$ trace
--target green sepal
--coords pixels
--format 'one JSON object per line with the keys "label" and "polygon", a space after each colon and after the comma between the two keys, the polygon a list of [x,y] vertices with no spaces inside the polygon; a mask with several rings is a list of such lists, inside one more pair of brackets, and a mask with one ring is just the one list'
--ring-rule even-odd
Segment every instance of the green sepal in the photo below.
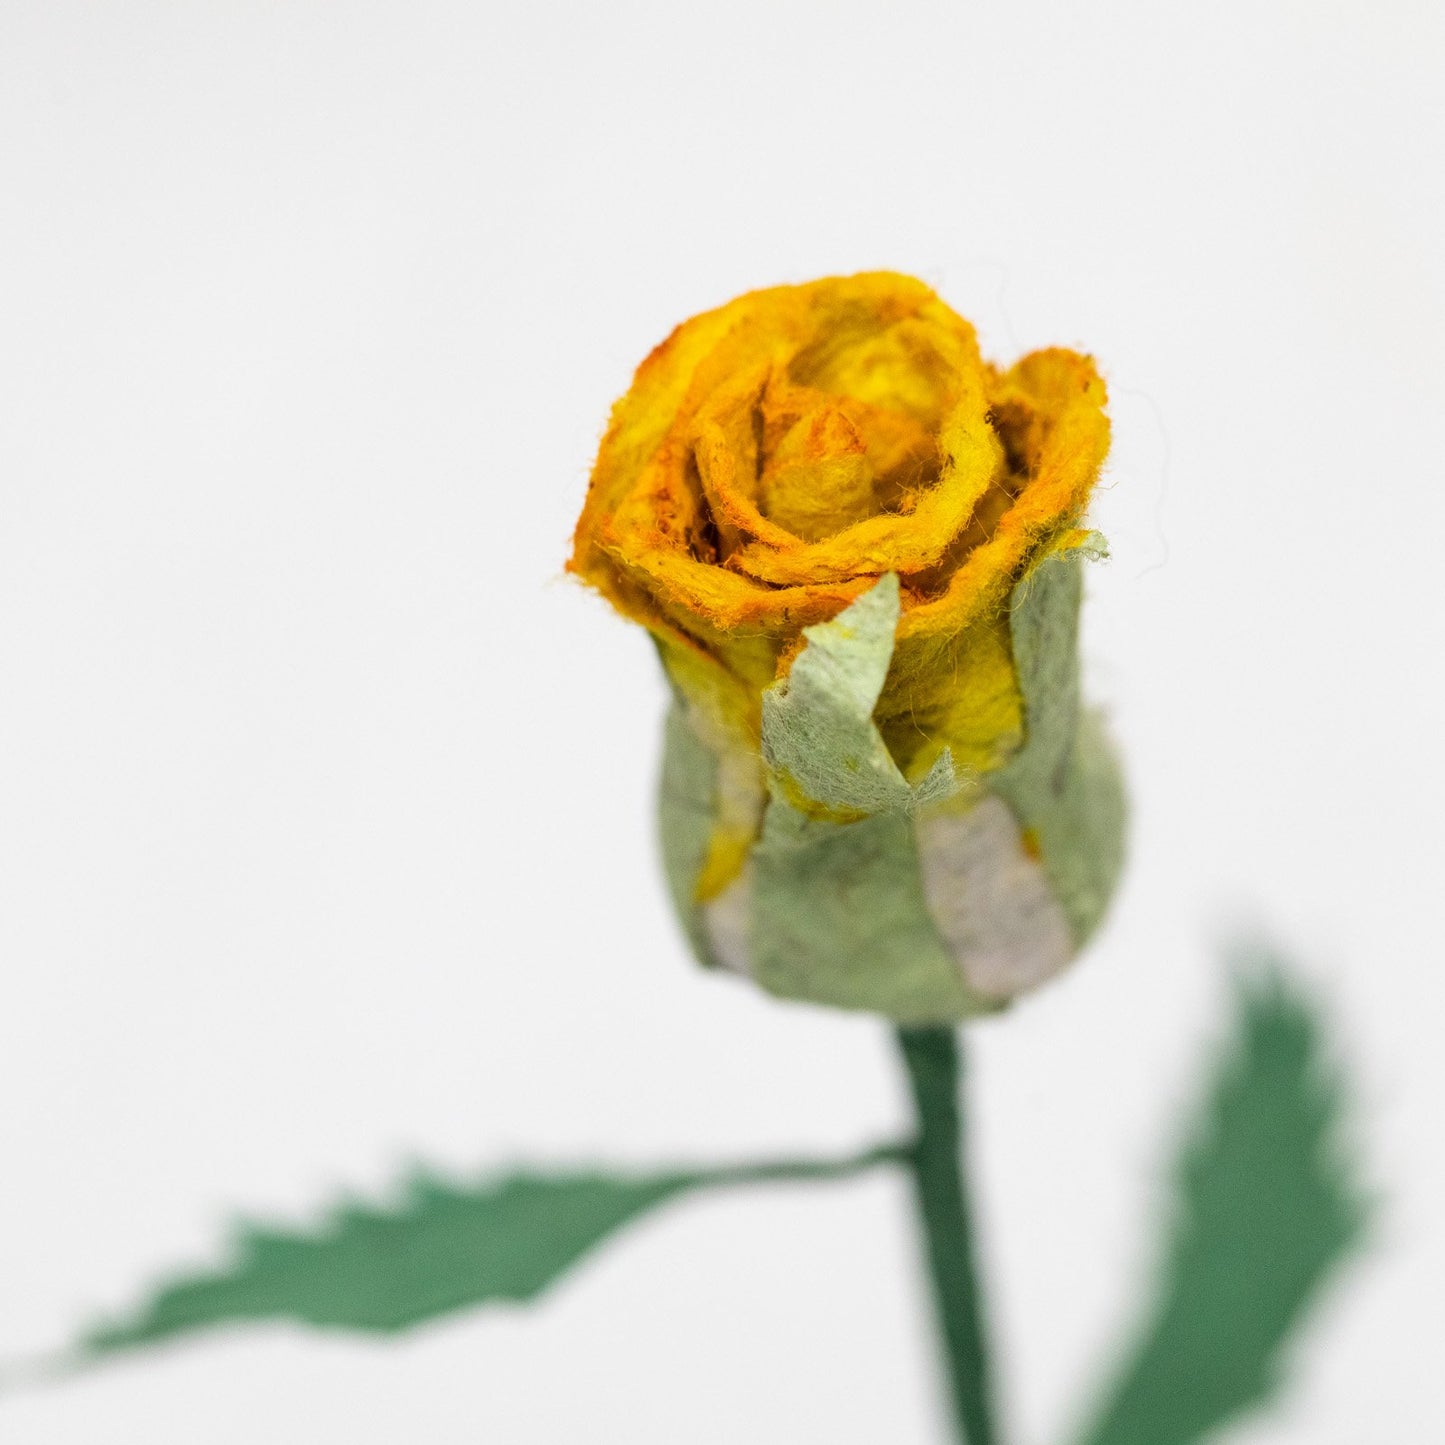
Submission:
{"label": "green sepal", "polygon": [[917,785],[908,784],[872,718],[892,657],[901,604],[898,576],[889,572],[832,620],[803,629],[806,644],[793,663],[789,674],[765,690],[762,699],[762,751],[773,792],[806,811],[842,821],[883,813],[913,814],[922,806],[950,797],[960,785],[947,749]]}
{"label": "green sepal", "polygon": [[1025,714],[1026,740],[1023,747],[1003,768],[987,777],[987,787],[1008,801],[1020,823],[1037,840],[1045,873],[1081,947],[1103,916],[1124,865],[1126,798],[1117,758],[1100,718],[1082,708],[1077,633],[1083,590],[1083,561],[1104,555],[1103,537],[1091,532],[1083,540],[1047,552],[1014,588],[1009,609],[1011,643]]}
{"label": "green sepal", "polygon": [[846,825],[810,818],[775,796],[768,806],[762,837],[751,856],[750,974],[761,986],[778,995],[846,1008],[875,1011],[907,1025],[947,1022],[998,1009],[999,1005],[970,992],[928,909],[923,890],[913,819],[898,813],[881,813]]}
{"label": "green sepal", "polygon": [[664,872],[674,910],[697,959],[708,966],[717,966],[696,892],[716,815],[716,791],[719,768],[715,754],[698,738],[681,703],[674,699],[664,723],[664,748],[658,799],[659,838]]}

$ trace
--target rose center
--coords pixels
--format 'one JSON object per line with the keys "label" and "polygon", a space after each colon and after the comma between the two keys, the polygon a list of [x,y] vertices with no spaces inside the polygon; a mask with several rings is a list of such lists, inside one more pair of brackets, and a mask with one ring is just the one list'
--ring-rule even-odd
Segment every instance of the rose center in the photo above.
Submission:
{"label": "rose center", "polygon": [[753,422],[758,441],[757,505],[764,516],[803,541],[821,541],[870,516],[911,512],[921,491],[937,483],[940,467],[937,440],[917,419],[902,410],[831,394],[809,387],[774,379],[763,393]]}

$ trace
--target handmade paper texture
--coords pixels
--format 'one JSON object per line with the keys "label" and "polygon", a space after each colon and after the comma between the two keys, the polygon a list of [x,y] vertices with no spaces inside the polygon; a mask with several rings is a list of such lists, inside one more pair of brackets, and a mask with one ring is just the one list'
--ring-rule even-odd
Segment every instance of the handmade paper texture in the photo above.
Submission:
{"label": "handmade paper texture", "polygon": [[882,272],[756,292],[682,324],[646,361],[612,414],[568,565],[652,633],[675,693],[660,806],[669,889],[696,954],[784,996],[881,1012],[904,1022],[943,1022],[995,1008],[1067,964],[1102,915],[1122,858],[1123,797],[1110,753],[1080,706],[1076,649],[1080,559],[1100,546],[1081,519],[1108,442],[1104,388],[1089,359],[1063,350],[1038,351],[1007,370],[982,361],[971,326],[915,279]]}
{"label": "handmade paper texture", "polygon": [[881,812],[915,812],[924,805],[950,797],[958,788],[950,753],[945,750],[917,786],[907,783],[872,718],[892,657],[900,610],[898,577],[890,572],[835,620],[806,629],[807,643],[786,677],[763,691],[762,754],[770,790],[809,815],[843,823]]}
{"label": "handmade paper texture", "polygon": [[1009,608],[1011,643],[1026,715],[1027,744],[990,782],[990,788],[1008,801],[1021,824],[1030,831],[1059,902],[1069,919],[1076,943],[1084,944],[1101,918],[1123,867],[1125,799],[1118,765],[1099,718],[1087,712],[1081,703],[1077,636],[1085,560],[1104,554],[1103,539],[1095,532],[1070,536],[1040,558],[1014,591]]}
{"label": "handmade paper texture", "polygon": [[1031,724],[1015,757],[995,774],[956,776],[946,754],[918,788],[905,783],[868,714],[893,652],[897,585],[889,575],[830,623],[809,628],[790,674],[763,694],[761,763],[769,794],[762,831],[735,879],[718,895],[699,888],[706,855],[707,812],[722,770],[692,729],[682,703],[670,714],[662,796],[663,837],[673,897],[698,957],[748,976],[777,995],[882,1013],[905,1024],[954,1020],[990,1011],[1053,976],[1071,960],[1108,899],[1122,854],[1122,795],[1116,765],[1096,721],[1079,708],[1076,645],[1080,562],[1100,549],[1091,536],[1054,554],[1014,590],[1008,614],[1017,637],[1019,689]]}

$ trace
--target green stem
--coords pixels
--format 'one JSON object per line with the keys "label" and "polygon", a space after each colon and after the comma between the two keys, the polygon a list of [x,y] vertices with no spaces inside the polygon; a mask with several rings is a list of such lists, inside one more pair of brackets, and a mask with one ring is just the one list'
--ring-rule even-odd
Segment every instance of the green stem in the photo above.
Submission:
{"label": "green stem", "polygon": [[959,1101],[960,1059],[955,1031],[947,1028],[899,1028],[898,1039],[910,1080],[919,1126],[913,1169],[919,1213],[925,1233],[927,1259],[944,1343],[960,1439],[968,1445],[996,1445],[991,1380],[978,1278],[975,1265],[972,1217],[965,1183],[962,1121]]}

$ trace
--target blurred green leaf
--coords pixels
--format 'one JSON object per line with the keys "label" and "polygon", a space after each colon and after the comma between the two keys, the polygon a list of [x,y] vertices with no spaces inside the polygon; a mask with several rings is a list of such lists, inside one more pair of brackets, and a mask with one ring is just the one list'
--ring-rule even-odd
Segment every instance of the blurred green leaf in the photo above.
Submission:
{"label": "blurred green leaf", "polygon": [[369,1332],[394,1332],[490,1301],[530,1301],[597,1244],[632,1220],[679,1194],[702,1188],[766,1182],[840,1179],[908,1157],[906,1148],[889,1146],[838,1161],[794,1162],[627,1177],[597,1172],[513,1174],[473,1188],[419,1178],[393,1208],[348,1205],[311,1231],[248,1228],[240,1234],[234,1262],[217,1272],[192,1275],[160,1288],[132,1318],[95,1329],[81,1342],[82,1357],[110,1354],[227,1322],[288,1319],[323,1327]]}
{"label": "blurred green leaf", "polygon": [[1236,1027],[1181,1152],[1175,1183],[1175,1211],[1152,1314],[1084,1439],[1088,1445],[1185,1445],[1265,1402],[1280,1382],[1283,1346],[1327,1276],[1361,1240],[1368,1209],[1340,1147],[1341,1087],[1322,1061],[1321,1028],[1313,1005],[1271,965],[1262,982],[1241,984]]}

